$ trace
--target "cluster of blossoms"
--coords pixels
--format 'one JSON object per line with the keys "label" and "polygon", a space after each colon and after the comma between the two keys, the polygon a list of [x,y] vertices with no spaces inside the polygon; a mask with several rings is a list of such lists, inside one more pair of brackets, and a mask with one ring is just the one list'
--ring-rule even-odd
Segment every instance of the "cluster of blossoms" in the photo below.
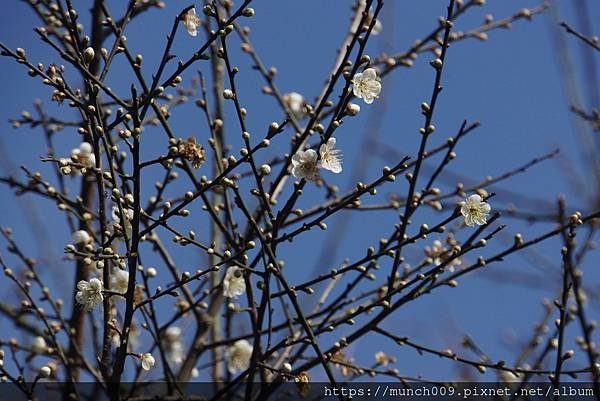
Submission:
{"label": "cluster of blossoms", "polygon": [[[319,147],[319,154],[313,149],[301,150],[297,151],[292,157],[292,173],[294,177],[313,181],[318,178],[318,173],[319,167],[337,174],[342,171],[341,151],[335,148],[336,142],[336,138],[330,138]],[[381,91],[381,84],[378,79],[376,70],[371,67],[360,73],[356,73],[352,79],[353,89],[353,94],[357,97],[363,99],[367,104],[371,104],[379,95]],[[285,96],[284,101],[296,118],[303,117],[306,112],[306,103],[300,94],[293,92]],[[359,105],[349,104],[347,108],[347,113],[351,115],[356,115],[360,109]]]}
{"label": "cluster of blossoms", "polygon": [[321,145],[319,149],[319,155],[315,150],[311,149],[305,151],[299,150],[292,158],[292,173],[296,178],[305,179],[310,181],[318,179],[318,169],[322,168],[337,174],[342,171],[341,150],[335,149],[336,139],[331,137],[327,142]]}
{"label": "cluster of blossoms", "polygon": [[[225,357],[228,367],[228,371],[232,374],[246,370],[248,368],[253,350],[253,346],[246,340],[238,340],[226,349],[225,353]],[[170,363],[176,366],[180,366],[183,362],[184,358],[184,347],[181,339],[182,331],[180,327],[172,326],[167,329],[162,339],[162,343],[166,353],[167,359]],[[155,365],[155,359],[151,353],[145,353],[143,354],[137,354],[141,362],[141,367],[146,371],[151,370]],[[193,377],[197,377],[199,373],[195,367],[191,372]]]}
{"label": "cluster of blossoms", "polygon": [[[314,149],[298,150],[291,159],[293,177],[312,181],[318,178],[320,168],[337,174],[342,172],[342,155],[340,150],[336,148],[336,139],[331,137],[319,146],[318,152]],[[353,95],[369,104],[379,97],[382,87],[375,68],[368,68],[354,75],[351,82]],[[83,142],[80,146],[72,151],[70,160],[65,159],[61,160],[61,171],[65,174],[70,174],[74,168],[82,174],[95,166],[96,160],[91,143]],[[478,195],[472,195],[463,202],[460,210],[466,226],[485,225],[492,207]],[[225,356],[229,372],[233,374],[244,371],[248,368],[254,347],[246,340],[238,340],[226,349]],[[193,168],[198,169],[206,160],[205,150],[192,136],[187,139],[172,140],[171,153],[190,162]],[[161,343],[165,351],[168,362],[175,366],[179,366],[184,362],[185,354],[181,328],[174,326],[168,328],[161,337]],[[451,260],[448,267],[451,271],[462,262],[458,258],[452,259],[454,246],[458,244],[451,235],[446,239],[446,243],[437,240],[425,248],[425,254],[436,266]],[[103,301],[103,283],[97,278],[93,278],[88,281],[82,280],[77,285],[76,301],[86,309],[90,310]],[[246,293],[246,284],[243,270],[236,266],[230,266],[226,272],[222,285],[223,297],[234,299]],[[123,207],[113,206],[111,228],[116,236],[131,235],[132,228],[133,210]],[[303,119],[311,112],[311,107],[301,94],[292,92],[284,95],[282,99],[290,114],[299,121]],[[129,272],[116,267],[111,276],[111,290],[122,294],[126,293],[129,283]],[[192,36],[197,36],[201,21],[193,7],[181,18],[186,30]],[[89,244],[93,241],[88,231],[80,230],[73,233],[73,242],[82,247]],[[156,362],[154,356],[150,353],[137,354],[143,370],[148,371],[154,367]],[[48,348],[43,337],[37,337],[31,345],[34,353],[46,353]],[[384,367],[396,361],[379,351],[376,355],[377,364]],[[361,110],[357,104],[348,104],[346,111],[347,115],[356,115]],[[372,33],[377,34],[381,29],[381,23],[377,20]],[[347,360],[342,353],[337,353],[336,357],[339,363]],[[199,372],[195,368],[191,374],[196,377]],[[344,368],[346,375],[351,373]]]}

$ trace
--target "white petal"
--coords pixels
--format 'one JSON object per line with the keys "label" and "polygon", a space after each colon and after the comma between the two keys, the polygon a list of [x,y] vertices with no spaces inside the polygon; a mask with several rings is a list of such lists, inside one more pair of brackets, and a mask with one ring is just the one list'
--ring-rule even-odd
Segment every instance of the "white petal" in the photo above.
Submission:
{"label": "white petal", "polygon": [[340,173],[342,171],[342,167],[341,163],[337,162],[338,163],[334,163],[330,164],[328,170],[336,174]]}
{"label": "white petal", "polygon": [[197,27],[195,23],[191,22],[190,22],[186,24],[186,29],[189,35],[190,35],[193,37],[197,36]]}
{"label": "white petal", "polygon": [[315,162],[318,158],[317,152],[313,149],[309,149],[305,152],[305,156],[306,160],[310,161]]}
{"label": "white petal", "polygon": [[321,157],[324,157],[324,154],[326,154],[328,150],[328,148],[327,144],[321,144],[319,148],[319,155],[320,153]]}
{"label": "white petal", "polygon": [[92,278],[89,282],[90,287],[94,289],[94,290],[98,290],[102,288],[102,284],[100,280],[96,278]]}
{"label": "white petal", "polygon": [[299,151],[292,156],[292,164],[295,166],[299,165],[301,162],[303,155],[304,152],[300,151]]}
{"label": "white petal", "polygon": [[374,81],[369,84],[369,90],[374,96],[378,96],[380,94],[381,90],[382,87],[380,82],[376,81]]}
{"label": "white petal", "polygon": [[470,227],[471,227],[475,224],[473,220],[473,217],[469,214],[468,213],[465,217],[465,224]]}
{"label": "white petal", "polygon": [[364,79],[369,80],[375,80],[376,78],[376,73],[375,69],[371,68],[367,68],[363,73],[363,75]]}

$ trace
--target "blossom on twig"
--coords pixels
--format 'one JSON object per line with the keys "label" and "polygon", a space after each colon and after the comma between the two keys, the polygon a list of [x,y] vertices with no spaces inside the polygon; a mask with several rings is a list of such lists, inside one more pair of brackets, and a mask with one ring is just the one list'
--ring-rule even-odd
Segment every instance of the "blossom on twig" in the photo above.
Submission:
{"label": "blossom on twig", "polygon": [[316,151],[312,149],[309,149],[305,151],[300,150],[292,156],[292,164],[293,166],[292,173],[294,177],[309,180],[316,180],[318,172],[318,167],[317,162],[318,156]]}
{"label": "blossom on twig", "polygon": [[232,266],[227,271],[223,283],[223,295],[228,298],[235,298],[245,293],[246,291],[246,285],[243,274],[242,270],[238,267]]}
{"label": "blossom on twig", "polygon": [[369,68],[361,73],[356,73],[352,80],[353,88],[353,92],[355,96],[364,100],[366,104],[371,104],[379,95],[381,91],[381,84],[378,80],[376,70],[372,68]]}
{"label": "blossom on twig", "polygon": [[111,290],[123,294],[127,292],[129,280],[129,273],[128,271],[117,268],[113,274],[111,278]]}
{"label": "blossom on twig", "polygon": [[201,24],[201,19],[197,16],[196,11],[194,6],[183,16],[183,22],[187,32],[193,37],[197,36],[198,28]]}
{"label": "blossom on twig", "polygon": [[491,206],[487,202],[483,201],[480,195],[475,194],[468,197],[465,201],[461,208],[461,213],[464,217],[464,221],[466,225],[470,227],[476,225],[481,225],[486,224],[489,213],[491,210]]}
{"label": "blossom on twig", "polygon": [[319,162],[319,166],[334,173],[340,173],[342,170],[341,152],[339,149],[335,149],[336,139],[334,138],[330,138],[326,143],[321,145],[319,149],[319,153],[321,158]]}
{"label": "blossom on twig", "polygon": [[[77,163],[83,166],[82,168],[87,169],[95,167],[96,164],[96,160],[92,145],[87,142],[82,142],[78,148],[72,149],[71,154],[71,160],[73,163]],[[77,168],[81,174],[84,172]]]}
{"label": "blossom on twig", "polygon": [[194,169],[198,169],[206,160],[206,155],[203,146],[197,143],[195,137],[191,136],[186,140],[181,140],[178,147],[178,151],[181,156],[185,159],[191,162]]}
{"label": "blossom on twig", "polygon": [[302,95],[296,92],[292,92],[282,96],[283,101],[286,105],[294,117],[298,120],[302,120],[307,114],[307,105],[306,101]]}
{"label": "blossom on twig", "polygon": [[228,371],[233,374],[237,373],[237,372],[246,370],[248,368],[253,349],[252,345],[246,340],[238,340],[231,346],[226,349],[225,356],[227,361],[228,367]]}
{"label": "blossom on twig", "polygon": [[141,361],[141,366],[145,371],[149,371],[150,370],[154,367],[155,363],[155,359],[151,353],[145,353],[140,356]]}
{"label": "blossom on twig", "polygon": [[78,282],[77,287],[78,291],[76,294],[76,301],[86,309],[90,310],[98,304],[103,301],[103,296],[102,292],[103,288],[102,282],[98,278],[93,278],[88,281],[82,280]]}

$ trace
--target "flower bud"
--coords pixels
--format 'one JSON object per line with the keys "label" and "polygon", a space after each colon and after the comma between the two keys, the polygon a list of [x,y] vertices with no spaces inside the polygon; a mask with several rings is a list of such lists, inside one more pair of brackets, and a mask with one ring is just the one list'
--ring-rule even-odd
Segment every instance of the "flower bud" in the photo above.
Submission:
{"label": "flower bud", "polygon": [[440,69],[443,65],[443,63],[441,59],[438,58],[433,60],[429,63],[436,69]]}
{"label": "flower bud", "polygon": [[95,56],[95,52],[93,48],[91,47],[87,47],[84,51],[84,61],[89,64],[90,63],[94,60]]}
{"label": "flower bud", "polygon": [[44,378],[50,377],[50,376],[52,373],[51,368],[47,366],[43,366],[39,371],[39,375]]}
{"label": "flower bud", "polygon": [[267,175],[271,173],[271,169],[270,165],[266,164],[263,164],[260,168],[263,175]]}
{"label": "flower bud", "polygon": [[346,113],[351,116],[356,116],[360,111],[360,107],[358,104],[350,103],[346,108]]}

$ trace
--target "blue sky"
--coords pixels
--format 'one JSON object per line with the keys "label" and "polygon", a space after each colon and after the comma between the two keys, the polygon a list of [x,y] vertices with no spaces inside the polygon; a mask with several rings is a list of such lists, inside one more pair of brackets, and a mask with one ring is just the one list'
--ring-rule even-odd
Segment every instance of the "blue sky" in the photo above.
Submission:
{"label": "blue sky", "polygon": [[[569,160],[580,169],[579,153],[561,73],[551,39],[551,32],[558,29],[548,12],[529,21],[520,20],[509,30],[493,30],[485,42],[472,39],[457,43],[449,49],[443,77],[444,88],[434,120],[437,130],[430,142],[437,145],[456,132],[463,119],[481,121],[481,127],[460,144],[450,170],[477,181],[488,175],[497,176],[553,149],[561,149],[559,158],[538,166],[496,187],[499,203],[513,202],[518,208],[530,206],[512,192],[553,203],[563,192],[572,208],[586,206],[582,193],[572,189],[573,174],[563,167]],[[525,342],[542,313],[541,299],[554,297],[561,284],[559,271],[541,271],[523,258],[513,256],[484,272],[461,280],[458,289],[444,289],[407,306],[386,322],[385,327],[400,336],[410,336],[429,346],[458,349],[460,336],[467,333],[493,358],[514,359],[515,349],[508,339]],[[256,17],[242,21],[251,27],[251,40],[266,65],[278,68],[277,83],[283,92],[297,91],[312,100],[318,95],[334,61],[336,48],[345,35],[351,1],[291,1],[255,0]],[[378,124],[380,142],[402,155],[415,154],[420,139],[418,129],[423,123],[418,104],[430,97],[434,74],[428,63],[432,54],[422,54],[410,69],[400,68],[383,81],[382,99],[370,106],[362,104],[359,116],[346,122],[336,138],[344,153],[346,173],[327,178],[343,190],[354,186],[348,179],[353,161],[366,156],[361,140]],[[53,250],[55,264],[48,264],[47,279],[59,288],[64,277],[71,281],[72,264],[59,259],[71,233],[54,206],[30,196],[16,198],[6,187],[0,193],[0,225],[12,227],[31,255],[47,260],[46,250]],[[0,59],[0,84],[4,101],[0,113],[3,176],[8,168],[25,165],[34,171],[47,169],[38,158],[46,152],[41,130],[12,130],[8,120],[31,108],[32,99],[40,97],[49,110],[57,110],[49,101],[50,90],[40,88],[21,66],[7,59]],[[382,51],[392,54],[406,49],[417,39],[425,36],[437,25],[436,18],[445,13],[446,1],[430,0],[406,2],[388,0],[383,10],[383,32],[371,41],[366,52],[374,58]],[[191,2],[171,0],[164,11],[151,10],[130,25],[127,36],[131,50],[144,55],[144,73],[148,78],[157,64],[174,16]],[[238,40],[233,38],[232,57],[240,69],[237,79],[243,105],[248,108],[250,132],[262,133],[271,121],[281,121],[283,115],[272,99],[260,94],[264,81],[251,67],[250,58],[239,50]],[[24,47],[32,60],[48,63],[61,61],[37,39],[32,29],[39,22],[23,2],[11,1],[0,15],[0,40],[13,48]],[[334,264],[359,256],[382,235],[389,233],[393,212],[375,214],[341,215],[328,224],[338,224],[343,219],[351,219],[339,242]],[[357,361],[372,361],[372,354],[382,348],[399,357],[396,367],[408,375],[451,380],[458,374],[456,365],[401,349],[379,340],[351,348],[349,352]],[[320,267],[319,257],[326,234],[314,234],[283,247],[291,280],[300,282]],[[502,19],[525,7],[535,7],[541,2],[525,0],[489,0],[485,7],[474,9],[456,23],[456,29],[466,31],[482,23],[486,13]],[[191,105],[179,108],[170,121],[181,137],[206,135],[206,124],[200,112]],[[127,66],[120,59],[109,76],[110,86],[124,95],[132,79]],[[552,228],[552,224],[531,225],[509,218],[504,220],[508,233],[523,232],[527,239]],[[185,60],[201,43],[180,32],[172,51]],[[374,178],[389,161],[379,154],[371,154],[368,168],[360,172],[361,179]],[[57,136],[57,148],[66,155],[79,142],[75,130],[66,130]],[[549,241],[535,250],[555,267],[561,259],[557,241]],[[164,151],[164,138],[149,131],[143,150],[148,157]],[[593,250],[583,267],[590,285],[598,280],[600,274],[586,271],[598,262],[598,252]],[[188,249],[177,255],[181,264],[196,264],[203,259]],[[536,277],[536,285],[520,285],[510,276],[518,272]],[[31,226],[31,216],[38,218],[49,237],[41,244],[39,234]],[[382,198],[405,188],[402,181],[381,188]],[[300,201],[305,208],[321,198],[315,188]],[[574,21],[572,3],[566,2],[561,7],[565,20]],[[600,16],[600,4],[587,0],[592,21]],[[573,54],[579,55],[579,44],[574,37],[566,37]],[[114,14],[120,15],[123,1],[108,1]],[[267,160],[282,148],[276,145],[263,156]],[[226,128],[235,133],[238,126],[232,118]],[[418,217],[431,224],[435,216],[426,214]],[[583,65],[577,59],[573,60],[580,77]],[[594,299],[590,313],[597,318],[597,303]],[[183,77],[187,82],[195,76],[194,68]],[[91,2],[81,0],[81,15]],[[71,115],[64,107],[56,112],[63,116]],[[577,330],[573,326],[568,337],[572,342]],[[494,378],[470,372],[473,377]],[[199,63],[197,68],[206,69],[208,64]],[[576,175],[586,181],[585,171]],[[483,252],[490,255],[495,245]],[[573,366],[583,359],[575,358]]]}

